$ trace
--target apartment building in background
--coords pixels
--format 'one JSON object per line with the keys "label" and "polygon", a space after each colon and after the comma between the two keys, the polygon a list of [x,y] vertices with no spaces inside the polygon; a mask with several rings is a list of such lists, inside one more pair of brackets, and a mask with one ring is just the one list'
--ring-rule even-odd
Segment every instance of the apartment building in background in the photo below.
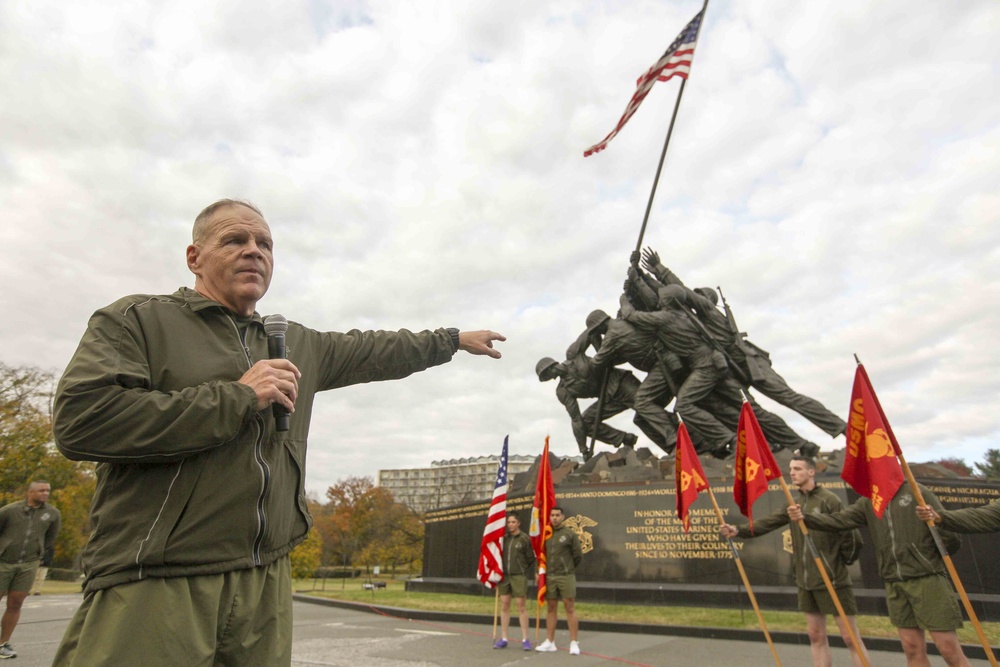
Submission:
{"label": "apartment building in background", "polygon": [[[378,470],[377,485],[391,492],[397,501],[420,513],[439,508],[485,500],[492,498],[499,460],[499,455],[486,456],[434,461],[426,468]],[[508,479],[513,480],[514,475],[528,471],[537,457],[529,455],[508,455]]]}

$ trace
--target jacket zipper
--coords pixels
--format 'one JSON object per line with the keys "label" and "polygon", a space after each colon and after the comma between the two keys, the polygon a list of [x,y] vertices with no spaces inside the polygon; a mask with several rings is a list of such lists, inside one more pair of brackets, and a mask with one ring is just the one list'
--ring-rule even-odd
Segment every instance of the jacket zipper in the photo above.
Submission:
{"label": "jacket zipper", "polygon": [[33,527],[33,522],[36,512],[28,511],[28,524],[22,549],[18,562],[23,562],[27,551]]}
{"label": "jacket zipper", "polygon": [[[802,544],[800,549],[803,571],[803,582],[809,585],[808,577],[810,573],[809,563],[808,546],[806,543],[806,537],[803,533],[802,538]],[[802,497],[801,504],[804,515],[810,511],[807,506],[810,500],[809,494],[800,491]],[[801,528],[796,527],[801,535]]]}
{"label": "jacket zipper", "polygon": [[[255,460],[261,473],[261,483],[260,492],[256,503],[258,530],[253,544],[252,553],[254,567],[261,566],[260,550],[267,527],[267,519],[265,509],[265,498],[270,482],[270,471],[262,453],[265,425],[259,412],[253,417],[258,427],[258,431],[254,444],[254,454]],[[229,316],[246,357],[248,364],[248,369],[252,367],[254,362],[249,348],[235,321]]]}
{"label": "jacket zipper", "polygon": [[892,520],[891,517],[892,512],[890,504],[886,509],[886,515],[888,522],[888,526],[891,545],[891,551],[897,574],[899,581],[903,580],[899,562],[896,550],[896,544]]}

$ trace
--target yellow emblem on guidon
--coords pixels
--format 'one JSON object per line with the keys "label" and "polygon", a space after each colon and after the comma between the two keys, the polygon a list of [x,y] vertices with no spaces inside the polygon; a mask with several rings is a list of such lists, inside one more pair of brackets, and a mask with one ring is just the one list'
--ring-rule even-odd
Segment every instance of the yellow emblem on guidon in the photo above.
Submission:
{"label": "yellow emblem on guidon", "polygon": [[891,456],[895,453],[890,440],[885,430],[878,428],[873,431],[866,434],[865,442],[866,450],[866,457],[869,461],[872,459]]}
{"label": "yellow emblem on guidon", "polygon": [[681,471],[681,491],[684,492],[690,488],[692,482],[696,482],[696,485],[706,485],[705,481],[696,473],[692,474],[685,471]]}

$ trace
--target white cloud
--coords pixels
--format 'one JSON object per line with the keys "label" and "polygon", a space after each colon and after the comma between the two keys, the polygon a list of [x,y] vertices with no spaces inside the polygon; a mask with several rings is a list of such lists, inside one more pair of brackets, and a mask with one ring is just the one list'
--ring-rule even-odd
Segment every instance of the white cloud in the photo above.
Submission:
{"label": "white cloud", "polygon": [[[320,494],[341,476],[498,451],[506,433],[514,453],[537,453],[547,432],[560,454],[575,450],[566,413],[532,370],[538,357],[561,355],[594,307],[614,312],[628,257],[635,244],[678,83],[660,83],[608,150],[584,160],[581,152],[612,129],[642,74],[701,5],[692,2],[538,3],[383,2],[197,3],[66,3],[0,3],[0,198],[7,313],[0,324],[7,361],[59,369],[67,363],[91,311],[128,292],[167,292],[192,281],[182,257],[197,210],[220,196],[248,197],[264,208],[277,238],[277,273],[260,312],[279,312],[318,329],[492,327],[508,335],[500,362],[464,358],[406,380],[338,390],[316,401],[308,485]],[[794,386],[844,413],[857,352],[865,362],[897,432],[914,459],[959,455],[973,461],[1000,439],[996,410],[1000,287],[1000,128],[995,117],[1000,9],[985,1],[913,10],[897,0],[860,6],[784,2],[766,5],[719,0],[710,7],[645,238],[690,285],[721,285],[751,339],[771,351],[777,369]],[[826,443],[815,427],[777,407],[806,436]]]}

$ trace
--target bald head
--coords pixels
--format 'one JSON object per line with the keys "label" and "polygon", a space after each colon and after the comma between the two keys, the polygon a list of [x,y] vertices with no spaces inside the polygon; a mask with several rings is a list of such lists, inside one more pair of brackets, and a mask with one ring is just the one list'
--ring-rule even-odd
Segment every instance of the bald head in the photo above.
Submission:
{"label": "bald head", "polygon": [[208,234],[214,215],[221,210],[233,207],[244,207],[254,212],[263,219],[263,215],[257,206],[246,200],[228,199],[221,199],[209,205],[199,213],[195,220],[192,231],[192,242],[196,245],[201,245],[204,241]]}

